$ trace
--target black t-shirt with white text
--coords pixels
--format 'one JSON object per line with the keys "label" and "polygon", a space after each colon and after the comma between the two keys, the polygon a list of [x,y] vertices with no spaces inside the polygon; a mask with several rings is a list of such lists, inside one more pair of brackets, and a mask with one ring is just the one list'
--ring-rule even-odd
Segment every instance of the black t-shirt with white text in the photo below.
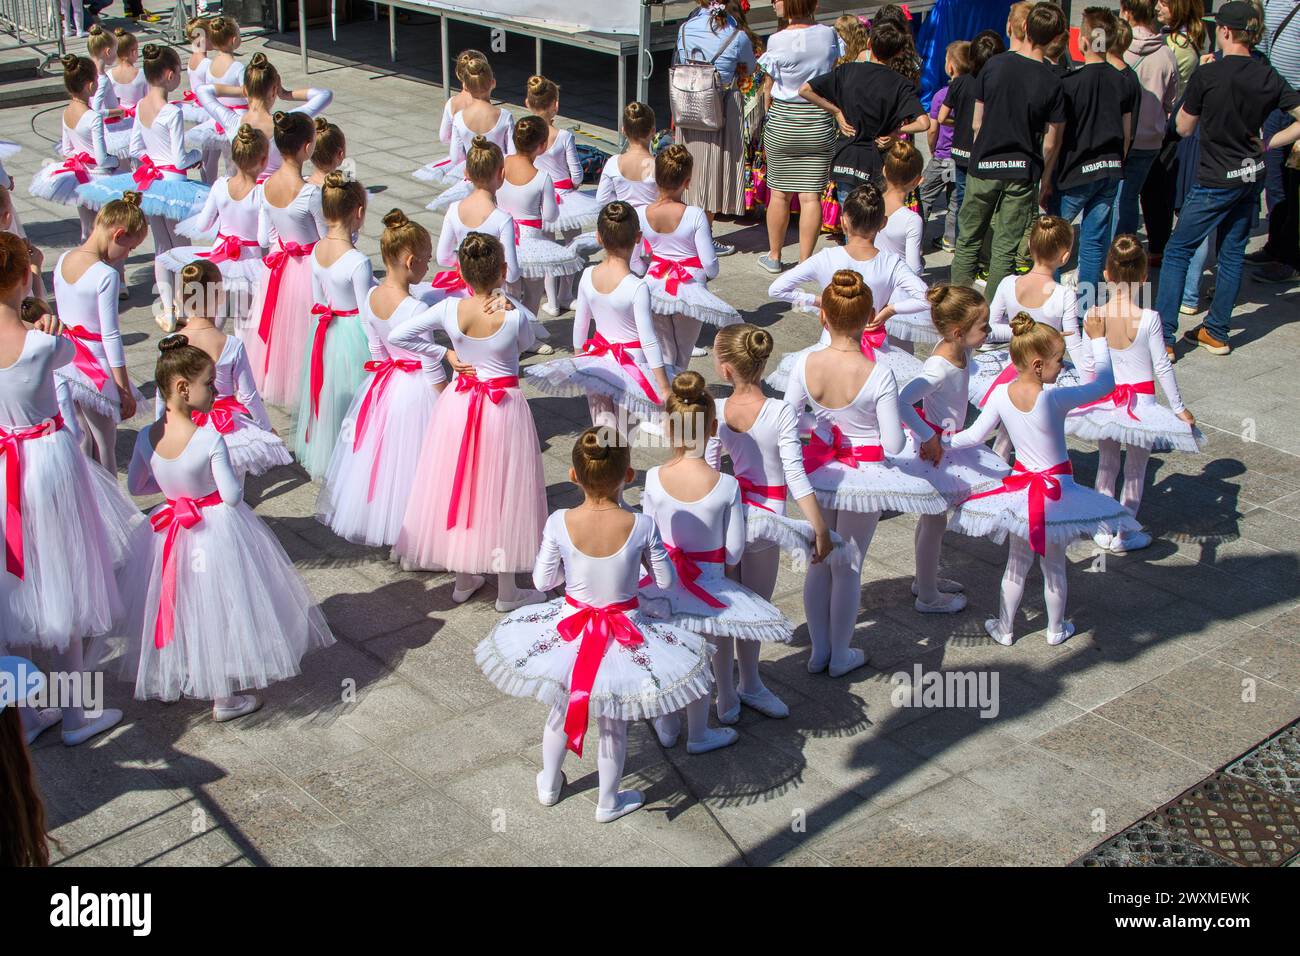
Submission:
{"label": "black t-shirt with white text", "polygon": [[1130,66],[1126,66],[1123,70],[1117,70],[1125,85],[1125,94],[1122,111],[1131,116],[1129,133],[1130,149],[1135,141],[1144,91],[1138,73]]}
{"label": "black t-shirt with white text", "polygon": [[1300,105],[1300,95],[1265,61],[1250,56],[1230,55],[1201,66],[1192,74],[1186,89],[1182,107],[1187,114],[1198,117],[1201,146],[1197,182],[1209,188],[1227,188],[1262,180],[1264,168],[1261,128],[1266,117],[1275,109],[1288,112]]}
{"label": "black t-shirt with white text", "polygon": [[1124,121],[1125,109],[1131,109],[1131,93],[1121,72],[1104,61],[1085,64],[1065,77],[1062,83],[1065,97],[1066,117],[1057,181],[1059,188],[1068,189],[1104,178],[1120,178],[1123,173],[1124,146],[1126,129]]}
{"label": "black t-shirt with white text", "polygon": [[952,121],[951,155],[955,165],[964,169],[969,165],[973,136],[972,126],[975,101],[975,89],[977,78],[968,74],[959,74],[950,81],[947,97],[944,101],[950,112]]}
{"label": "black t-shirt with white text", "polygon": [[1042,141],[1047,125],[1065,121],[1065,102],[1061,81],[1050,66],[1017,53],[1007,52],[993,57],[983,67],[976,81],[976,99],[983,103],[981,126],[975,138],[969,169],[971,175],[988,179],[1038,181],[1043,171]]}
{"label": "black t-shirt with white text", "polygon": [[882,64],[868,62],[849,62],[809,81],[812,90],[838,107],[857,134],[851,139],[842,136],[832,164],[832,179],[852,183],[878,182],[882,176],[882,159],[874,140],[889,134],[925,112],[914,83]]}

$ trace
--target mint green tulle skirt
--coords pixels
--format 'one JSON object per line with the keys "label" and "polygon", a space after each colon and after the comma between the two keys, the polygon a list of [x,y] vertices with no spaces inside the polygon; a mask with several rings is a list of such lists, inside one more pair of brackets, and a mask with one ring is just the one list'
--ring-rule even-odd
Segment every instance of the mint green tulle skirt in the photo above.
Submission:
{"label": "mint green tulle skirt", "polygon": [[316,330],[316,317],[312,316],[301,367],[298,409],[293,450],[295,457],[314,480],[320,480],[325,474],[354,397],[366,379],[364,365],[370,358],[369,346],[359,316],[341,316],[334,319],[327,328],[323,356],[323,380],[315,415],[312,408],[311,380],[312,354]]}

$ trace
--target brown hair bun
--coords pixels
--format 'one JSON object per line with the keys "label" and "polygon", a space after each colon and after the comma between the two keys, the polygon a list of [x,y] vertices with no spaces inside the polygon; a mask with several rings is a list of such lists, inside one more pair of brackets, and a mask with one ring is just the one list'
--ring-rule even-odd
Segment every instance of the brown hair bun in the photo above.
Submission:
{"label": "brown hair bun", "polygon": [[617,430],[598,427],[592,427],[585,430],[575,442],[571,455],[571,463],[578,482],[585,490],[599,494],[612,495],[623,482],[630,467],[630,450],[627,444],[618,440]]}
{"label": "brown hair bun", "polygon": [[383,216],[382,223],[388,228],[400,228],[410,223],[410,221],[406,214],[400,209],[395,208]]}

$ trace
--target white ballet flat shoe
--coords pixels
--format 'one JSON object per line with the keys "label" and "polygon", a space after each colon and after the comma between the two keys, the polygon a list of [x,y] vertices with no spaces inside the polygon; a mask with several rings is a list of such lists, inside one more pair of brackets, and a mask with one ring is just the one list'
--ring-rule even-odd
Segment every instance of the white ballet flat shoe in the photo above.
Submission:
{"label": "white ballet flat shoe", "polygon": [[553,806],[558,803],[563,789],[567,782],[566,776],[561,771],[560,778],[560,784],[555,790],[551,791],[544,790],[542,782],[543,771],[538,773],[536,778],[537,796],[540,804],[547,807]]}
{"label": "white ballet flat shoe", "polygon": [[[964,585],[960,582],[954,580],[941,577],[936,577],[936,589],[942,594],[949,594],[964,592]],[[911,592],[914,597],[919,596],[919,590],[914,580],[911,586]]]}
{"label": "white ballet flat shoe", "polygon": [[811,655],[807,663],[807,669],[810,674],[815,674],[825,672],[829,663],[829,656],[824,660],[819,660]]}
{"label": "white ballet flat shoe", "polygon": [[638,809],[644,805],[644,794],[640,791],[632,790],[618,792],[616,806],[612,808],[603,808],[598,806],[595,812],[595,818],[598,823],[609,823]]}
{"label": "white ballet flat shoe", "polygon": [[539,355],[551,355],[555,353],[555,348],[548,343],[542,342],[529,350],[534,354]]}
{"label": "white ballet flat shoe", "polygon": [[1106,532],[1100,531],[1093,535],[1093,540],[1096,547],[1103,551],[1109,551],[1115,539],[1112,535]]}
{"label": "white ballet flat shoe", "polygon": [[88,721],[76,730],[70,731],[65,729],[62,734],[63,743],[67,746],[76,746],[103,732],[108,730],[117,725],[122,720],[123,714],[121,710],[115,709],[104,709],[98,717]]}
{"label": "white ballet flat shoe", "polygon": [[542,592],[530,589],[519,592],[519,597],[511,601],[496,600],[495,605],[497,612],[506,613],[528,605],[546,602],[546,595]]}
{"label": "white ballet flat shoe", "polygon": [[837,678],[843,676],[865,665],[865,652],[858,648],[849,648],[844,659],[839,662],[832,660],[828,666],[829,677]]}
{"label": "white ballet flat shoe", "polygon": [[742,704],[772,719],[781,719],[789,716],[789,706],[769,689],[765,687],[760,692],[753,694],[739,693],[739,697]]}
{"label": "white ballet flat shoe", "polygon": [[1152,536],[1145,531],[1140,530],[1132,532],[1127,532],[1117,536],[1112,539],[1111,549],[1113,553],[1122,554],[1143,549],[1149,547],[1152,542]]}
{"label": "white ballet flat shoe", "polygon": [[986,619],[984,626],[986,633],[996,642],[1004,646],[1011,646],[1013,642],[1013,635],[1008,633],[1004,634],[1000,629],[1000,622],[996,619]]}
{"label": "white ballet flat shoe", "polygon": [[687,753],[693,755],[703,754],[724,748],[735,744],[738,739],[738,732],[728,727],[715,729],[710,728],[706,731],[706,735],[697,740],[688,740],[686,745]]}
{"label": "white ballet flat shoe", "polygon": [[676,715],[654,718],[653,725],[660,744],[666,749],[672,749],[677,743],[680,735],[681,725],[681,719]]}
{"label": "white ballet flat shoe", "polygon": [[458,588],[454,588],[452,594],[452,599],[454,603],[461,604],[467,601],[482,587],[485,582],[485,578],[480,575],[474,575],[472,578],[473,583],[472,587],[462,590]]}
{"label": "white ballet flat shoe", "polygon": [[1075,633],[1075,627],[1071,621],[1065,621],[1061,631],[1054,633],[1049,632],[1047,635],[1047,643],[1052,646],[1058,646],[1071,638]]}
{"label": "white ballet flat shoe", "polygon": [[544,301],[540,305],[538,311],[546,315],[553,317],[557,317],[562,314],[564,310],[549,302]]}
{"label": "white ballet flat shoe", "polygon": [[219,707],[214,704],[213,711],[213,721],[218,722],[226,722],[242,717],[260,710],[263,704],[261,698],[253,694],[236,695],[237,704],[230,707]]}
{"label": "white ballet flat shoe", "polygon": [[918,597],[914,602],[914,607],[917,612],[927,614],[954,614],[964,610],[967,605],[967,599],[965,595],[960,593],[950,593],[940,592],[938,600],[931,603],[924,602]]}
{"label": "white ballet flat shoe", "polygon": [[58,708],[44,708],[31,711],[34,715],[34,723],[32,727],[26,730],[26,743],[30,746],[47,730],[61,722],[62,718],[62,710]]}
{"label": "white ballet flat shoe", "polygon": [[732,709],[724,713],[720,710],[717,710],[717,717],[720,723],[727,725],[734,725],[739,721],[740,709],[741,705],[739,699]]}

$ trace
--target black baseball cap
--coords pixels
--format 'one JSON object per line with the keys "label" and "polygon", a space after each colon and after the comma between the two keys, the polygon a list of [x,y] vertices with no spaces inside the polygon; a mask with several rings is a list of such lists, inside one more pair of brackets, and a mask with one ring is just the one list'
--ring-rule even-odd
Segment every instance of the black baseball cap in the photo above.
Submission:
{"label": "black baseball cap", "polygon": [[1260,25],[1259,13],[1253,5],[1243,0],[1231,0],[1218,9],[1214,15],[1203,17],[1205,22],[1236,30],[1245,30],[1250,29],[1253,23],[1254,28],[1258,29]]}

